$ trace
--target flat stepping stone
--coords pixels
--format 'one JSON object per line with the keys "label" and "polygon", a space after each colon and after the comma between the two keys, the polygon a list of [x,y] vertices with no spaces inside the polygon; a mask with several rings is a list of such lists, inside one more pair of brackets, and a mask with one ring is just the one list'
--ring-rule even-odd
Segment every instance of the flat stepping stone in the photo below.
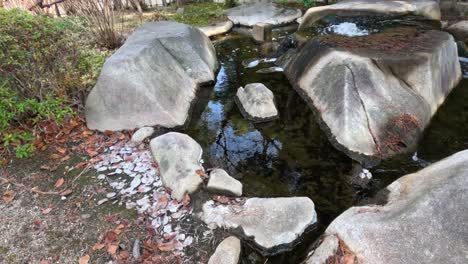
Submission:
{"label": "flat stepping stone", "polygon": [[219,35],[227,33],[232,30],[233,25],[232,21],[227,21],[225,22],[221,22],[206,26],[202,27],[198,27],[199,30],[203,32],[206,36],[210,37],[212,36]]}
{"label": "flat stepping stone", "polygon": [[249,198],[242,204],[217,205],[214,201],[209,201],[204,204],[201,218],[207,225],[234,230],[242,230],[241,233],[245,238],[253,241],[265,255],[275,254],[288,249],[304,232],[306,228],[317,222],[317,216],[314,207],[314,203],[307,197],[290,197],[288,198]]}
{"label": "flat stepping stone", "polygon": [[275,26],[283,25],[295,22],[302,14],[301,10],[297,9],[285,8],[280,6],[273,3],[269,3],[261,2],[263,3],[244,4],[226,11],[227,18],[232,21],[236,25],[240,25],[250,27],[252,27],[258,23],[266,23]]}

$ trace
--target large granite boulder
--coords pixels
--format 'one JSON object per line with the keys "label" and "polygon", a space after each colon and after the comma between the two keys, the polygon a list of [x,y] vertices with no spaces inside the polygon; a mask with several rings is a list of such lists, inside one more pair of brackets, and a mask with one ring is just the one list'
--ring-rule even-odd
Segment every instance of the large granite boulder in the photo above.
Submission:
{"label": "large granite boulder", "polygon": [[277,109],[275,105],[274,96],[273,92],[264,85],[260,83],[252,83],[238,89],[236,95],[236,101],[244,117],[255,122],[261,122],[268,121],[274,119],[278,117],[278,113]]}
{"label": "large granite boulder", "polygon": [[297,9],[293,9],[282,7],[273,3],[269,2],[257,2],[249,4],[244,4],[237,7],[232,8],[226,11],[226,14],[229,20],[230,20],[236,25],[251,27],[258,23],[265,23],[270,24],[274,26],[278,26],[293,23],[295,23],[295,20],[299,18],[302,14],[301,10]]}
{"label": "large granite boulder", "polygon": [[411,15],[420,16],[432,20],[441,20],[441,15],[439,5],[437,1],[429,0],[345,0],[334,4],[309,8],[300,21],[300,29],[309,27],[322,18],[328,15],[344,15],[348,16],[355,15],[360,15],[379,14],[393,16]]}
{"label": "large granite boulder", "polygon": [[220,204],[216,204],[212,201],[206,202],[203,206],[203,211],[201,215],[202,220],[209,226],[219,227],[238,231],[248,239],[253,241],[265,255],[272,254],[288,249],[304,232],[306,228],[316,223],[317,217],[312,200],[306,197],[290,197],[288,198],[249,198],[243,203],[235,203],[227,205]]}
{"label": "large granite boulder", "polygon": [[200,175],[203,170],[200,162],[202,154],[202,148],[197,142],[187,135],[175,132],[170,132],[155,138],[150,141],[150,146],[153,157],[159,168],[163,185],[171,189],[171,196],[181,202],[185,193],[192,193],[196,191],[202,182]]}
{"label": "large granite boulder", "polygon": [[106,130],[115,130],[132,129],[147,126],[155,126],[172,127],[181,126],[186,122],[191,104],[195,97],[198,85],[215,80],[214,72],[217,67],[217,62],[215,50],[208,37],[196,28],[174,22],[165,21],[146,23],[137,29],[128,39],[124,45],[108,58],[104,65],[96,85],[88,96],[86,103],[86,119],[89,129]]}
{"label": "large granite boulder", "polygon": [[468,200],[468,151],[466,150],[455,154],[420,171],[403,177],[394,182],[386,188],[388,200],[384,206],[370,206],[352,207],[335,219],[326,230],[324,241],[306,263],[324,263],[324,259],[334,258],[338,248],[337,239],[343,249],[346,245],[349,255],[355,255],[355,263],[366,264],[408,264],[431,263],[450,263],[457,264],[468,263]]}
{"label": "large granite boulder", "polygon": [[456,40],[458,40],[463,42],[466,44],[468,44],[468,20],[463,20],[449,26],[446,30],[454,36]]}
{"label": "large granite boulder", "polygon": [[413,150],[431,118],[450,92],[457,84],[461,78],[460,65],[458,61],[457,48],[452,36],[446,32],[428,30],[424,31],[414,28],[398,28],[362,37],[351,37],[330,35],[308,41],[296,51],[291,50],[281,58],[279,63],[283,65],[286,74],[293,86],[313,109],[320,124],[334,146],[343,151],[352,158],[367,166],[373,165],[388,157]]}

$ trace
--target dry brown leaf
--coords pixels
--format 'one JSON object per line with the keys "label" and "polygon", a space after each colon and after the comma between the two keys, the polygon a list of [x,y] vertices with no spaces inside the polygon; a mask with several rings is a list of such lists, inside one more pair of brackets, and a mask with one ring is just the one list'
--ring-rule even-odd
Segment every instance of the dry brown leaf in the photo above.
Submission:
{"label": "dry brown leaf", "polygon": [[9,190],[5,191],[2,198],[5,203],[9,203],[9,202],[13,201],[14,197],[15,197],[15,193],[13,191]]}
{"label": "dry brown leaf", "polygon": [[68,155],[67,155],[61,159],[61,162],[69,160],[71,157]]}
{"label": "dry brown leaf", "polygon": [[90,260],[90,256],[88,255],[89,254],[85,255],[79,258],[79,264],[88,264],[89,260]]}
{"label": "dry brown leaf", "polygon": [[62,153],[60,154],[65,154],[66,153],[66,149],[60,147],[56,147],[57,152]]}
{"label": "dry brown leaf", "polygon": [[109,231],[105,234],[104,239],[105,243],[110,243],[116,240],[117,238],[117,236],[115,232],[113,231]]}
{"label": "dry brown leaf", "polygon": [[62,156],[58,154],[52,154],[51,153],[50,158],[55,159],[60,159]]}
{"label": "dry brown leaf", "polygon": [[190,200],[191,200],[189,195],[187,194],[185,194],[182,201],[183,206],[188,206],[190,202]]}
{"label": "dry brown leaf", "polygon": [[42,214],[46,215],[50,213],[52,210],[52,208],[50,207],[48,208],[46,208],[41,210]]}
{"label": "dry brown leaf", "polygon": [[64,183],[64,178],[61,178],[57,180],[54,186],[56,188],[57,188],[61,187]]}
{"label": "dry brown leaf", "polygon": [[164,251],[170,251],[174,250],[174,245],[171,243],[163,243],[165,244],[161,244],[157,246],[159,250]]}
{"label": "dry brown leaf", "polygon": [[108,253],[112,255],[115,255],[117,251],[118,247],[118,244],[110,244],[109,246],[108,244],[107,251]]}
{"label": "dry brown leaf", "polygon": [[212,197],[213,200],[218,202],[222,204],[228,204],[230,200],[229,198],[225,196],[216,195]]}
{"label": "dry brown leaf", "polygon": [[92,250],[94,251],[99,250],[105,247],[105,244],[97,243],[93,246]]}
{"label": "dry brown leaf", "polygon": [[0,166],[6,166],[8,164],[8,160],[6,159],[1,159],[0,162]]}
{"label": "dry brown leaf", "polygon": [[123,230],[125,227],[125,225],[121,224],[120,224],[112,231],[117,235],[121,234]]}
{"label": "dry brown leaf", "polygon": [[72,189],[68,189],[60,193],[61,196],[66,196],[70,195],[73,191]]}
{"label": "dry brown leaf", "polygon": [[197,172],[196,173],[200,176],[205,178],[209,176],[202,170],[200,169],[195,171]]}
{"label": "dry brown leaf", "polygon": [[50,264],[50,261],[46,260],[42,260],[38,263],[41,264]]}
{"label": "dry brown leaf", "polygon": [[130,255],[129,251],[125,250],[119,253],[119,259],[124,260],[128,259],[130,256]]}

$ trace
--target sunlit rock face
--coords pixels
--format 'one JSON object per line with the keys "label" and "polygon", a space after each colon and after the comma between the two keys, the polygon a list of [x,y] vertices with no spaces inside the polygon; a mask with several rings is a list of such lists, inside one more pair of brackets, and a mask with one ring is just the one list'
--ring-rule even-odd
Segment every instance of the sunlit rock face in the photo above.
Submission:
{"label": "sunlit rock face", "polygon": [[147,23],[137,29],[128,39],[125,44],[106,61],[96,84],[86,100],[86,119],[89,129],[106,130],[115,130],[132,129],[147,126],[153,126],[174,127],[183,125],[187,119],[190,106],[195,97],[198,85],[215,80],[214,72],[217,67],[217,62],[215,50],[208,37],[197,29],[183,24],[165,21]]}
{"label": "sunlit rock face", "polygon": [[345,244],[350,254],[354,256],[355,263],[370,264],[406,264],[429,263],[455,263],[460,264],[468,262],[468,257],[466,253],[468,249],[468,216],[466,212],[468,195],[468,151],[466,150],[455,154],[416,173],[407,175],[395,181],[386,188],[388,200],[385,205],[380,205],[353,207],[343,213],[331,223],[325,232],[323,241],[315,253],[305,262],[309,264],[326,263],[322,260],[333,259],[337,252],[339,239],[342,249]]}
{"label": "sunlit rock face", "polygon": [[431,118],[450,92],[457,84],[461,77],[460,65],[458,61],[457,48],[452,36],[444,32],[405,27],[393,29],[363,37],[351,37],[332,35],[310,40],[297,50],[292,50],[283,57],[280,62],[284,66],[286,75],[300,95],[306,100],[314,111],[322,127],[335,147],[343,151],[352,158],[366,165],[373,165],[384,159],[413,149],[416,145]]}
{"label": "sunlit rock face", "polygon": [[229,20],[230,20],[236,25],[246,26],[251,27],[259,23],[265,23],[270,24],[274,26],[278,26],[287,24],[295,22],[295,20],[301,17],[302,13],[300,9],[285,8],[273,3],[269,2],[255,2],[257,3],[244,4],[226,11],[226,14]]}
{"label": "sunlit rock face", "polygon": [[350,15],[377,14],[398,16],[409,15],[421,16],[421,17],[432,20],[440,20],[441,16],[440,10],[438,2],[431,0],[381,0],[346,0],[332,5],[328,5],[310,8],[307,11],[301,19],[300,28],[303,29],[309,27],[319,20],[328,15],[339,15],[343,14]]}

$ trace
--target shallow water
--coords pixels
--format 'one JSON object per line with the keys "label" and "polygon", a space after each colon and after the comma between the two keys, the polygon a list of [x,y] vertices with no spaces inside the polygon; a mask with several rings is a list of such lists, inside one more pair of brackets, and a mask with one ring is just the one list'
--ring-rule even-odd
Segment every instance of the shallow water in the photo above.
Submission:
{"label": "shallow water", "polygon": [[[257,66],[246,68],[242,62],[262,58],[253,40],[245,36],[234,35],[229,40],[217,43],[216,47],[221,67],[214,87],[203,87],[201,93],[201,98],[195,106],[191,121],[186,132],[202,145],[204,152],[205,167],[218,167],[223,168],[243,183],[245,196],[254,197],[308,196],[314,201],[318,215],[318,224],[316,228],[304,236],[303,240],[291,253],[284,253],[267,259],[259,255],[247,246],[244,246],[242,263],[298,263],[303,259],[309,245],[322,234],[327,225],[340,213],[371,195],[403,175],[418,170],[428,163],[433,162],[468,147],[468,81],[463,81],[453,92],[434,118],[432,123],[427,130],[418,150],[418,160],[409,154],[387,161],[370,170],[374,176],[364,188],[352,184],[350,178],[359,170],[359,166],[331,145],[317,124],[311,110],[295,92],[282,72],[258,73],[258,70],[276,66],[271,62],[260,62]],[[259,81],[273,91],[280,116],[277,120],[262,124],[255,124],[244,119],[233,99],[238,87]]]}

